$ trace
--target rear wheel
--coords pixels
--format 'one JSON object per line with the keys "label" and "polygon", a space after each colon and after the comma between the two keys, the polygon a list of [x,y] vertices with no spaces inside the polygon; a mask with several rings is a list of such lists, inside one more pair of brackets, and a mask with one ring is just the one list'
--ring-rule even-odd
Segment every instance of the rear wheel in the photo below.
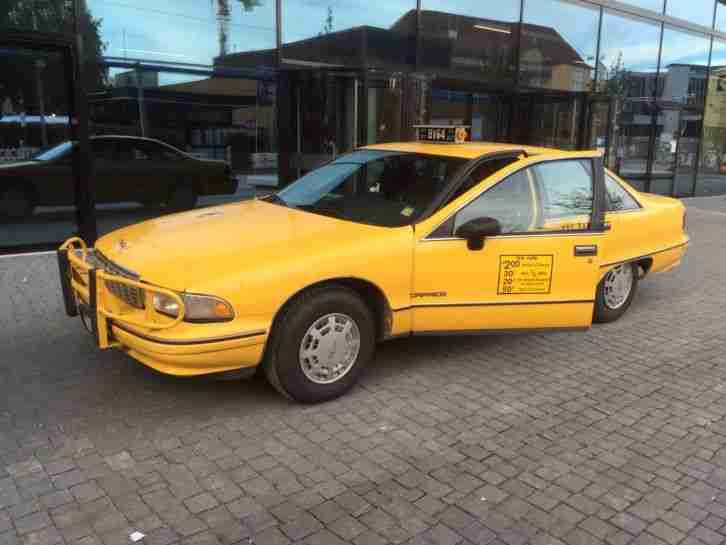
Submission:
{"label": "rear wheel", "polygon": [[314,403],[328,400],[341,396],[353,386],[375,351],[375,329],[373,317],[369,309],[356,293],[342,286],[330,286],[314,289],[301,295],[283,310],[272,333],[264,365],[266,375],[270,383],[281,393],[287,397],[303,403]]}
{"label": "rear wheel", "polygon": [[633,263],[626,263],[617,266],[608,271],[599,284],[597,290],[594,315],[594,322],[605,323],[614,321],[621,317],[628,309],[636,293],[638,281],[638,265]]}
{"label": "rear wheel", "polygon": [[20,183],[14,183],[0,194],[0,216],[13,219],[23,219],[31,216],[35,207],[34,199],[31,191],[29,190]]}

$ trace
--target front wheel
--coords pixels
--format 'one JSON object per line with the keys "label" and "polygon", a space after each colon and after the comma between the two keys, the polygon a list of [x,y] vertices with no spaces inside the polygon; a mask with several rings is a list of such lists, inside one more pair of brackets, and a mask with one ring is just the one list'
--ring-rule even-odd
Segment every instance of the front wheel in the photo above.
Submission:
{"label": "front wheel", "polygon": [[342,286],[330,286],[311,290],[301,295],[285,309],[272,332],[264,366],[267,379],[280,393],[294,400],[305,403],[321,402],[339,397],[348,391],[356,382],[375,350],[375,329],[373,317],[368,307],[354,291]]}
{"label": "front wheel", "polygon": [[595,304],[594,321],[600,323],[612,322],[620,318],[625,313],[632,302],[637,289],[639,268],[635,263],[626,263],[617,266],[608,271],[598,285]]}

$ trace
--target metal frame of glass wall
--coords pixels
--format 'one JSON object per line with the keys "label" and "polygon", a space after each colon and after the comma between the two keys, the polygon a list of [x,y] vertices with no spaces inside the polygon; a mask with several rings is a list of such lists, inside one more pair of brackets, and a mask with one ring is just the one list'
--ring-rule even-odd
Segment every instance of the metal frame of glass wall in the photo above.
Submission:
{"label": "metal frame of glass wall", "polygon": [[[92,242],[98,233],[93,199],[88,180],[92,178],[88,129],[88,104],[80,85],[83,67],[81,62],[83,45],[78,23],[85,0],[73,0],[73,11],[76,20],[73,26],[74,33],[50,35],[20,30],[3,33],[3,44],[22,43],[36,47],[49,46],[67,48],[73,71],[69,76],[73,100],[73,117],[76,136],[80,143],[78,156],[75,162],[76,194],[80,235]],[[705,66],[707,82],[711,69],[711,59],[715,41],[726,43],[726,32],[717,29],[717,12],[723,10],[726,14],[726,5],[718,9],[719,0],[702,0],[713,4],[710,25],[699,24],[674,17],[668,4],[675,5],[676,0],[663,0],[662,7],[655,11],[617,0],[557,0],[562,3],[593,8],[599,12],[596,58],[599,58],[602,42],[606,38],[600,31],[605,14],[641,18],[659,27],[660,37],[657,56],[656,78],[666,66],[661,64],[664,45],[663,35],[668,29],[695,34],[708,41],[708,61]],[[286,0],[274,0],[275,61],[277,72],[278,98],[276,124],[277,138],[281,151],[292,145],[295,135],[291,133],[289,120],[294,114],[289,79],[285,73],[290,69],[284,56]],[[406,76],[417,77],[425,66],[420,48],[422,30],[420,14],[426,7],[422,0],[410,0],[412,10],[416,10],[414,61]],[[650,114],[650,128],[648,132],[648,152],[643,182],[645,191],[652,189],[653,183],[656,136],[657,111]],[[517,36],[514,92],[537,92],[538,88],[528,86],[520,80],[521,60],[519,55],[522,39],[521,31]],[[696,152],[695,167],[690,174],[692,193],[701,167],[702,146],[699,142]],[[582,97],[590,97],[590,103],[598,99],[597,86],[602,80],[602,72],[596,61],[594,69],[595,92],[582,93]],[[519,0],[519,24],[526,22],[527,0]],[[583,117],[578,121],[585,131],[590,125],[590,117]],[[580,137],[578,144],[586,147],[593,144]],[[365,86],[371,78],[368,74],[361,74]],[[652,90],[654,103],[657,99],[655,85]],[[362,142],[362,132],[357,132],[358,142]],[[670,192],[675,194],[675,181]],[[649,5],[661,5],[654,0]]]}

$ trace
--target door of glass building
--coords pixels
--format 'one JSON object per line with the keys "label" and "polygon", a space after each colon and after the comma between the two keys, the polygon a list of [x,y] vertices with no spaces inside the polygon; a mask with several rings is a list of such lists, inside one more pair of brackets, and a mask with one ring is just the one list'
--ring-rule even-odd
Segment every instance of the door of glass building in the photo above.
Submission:
{"label": "door of glass building", "polygon": [[317,70],[299,71],[294,78],[293,90],[295,109],[296,142],[294,155],[291,159],[293,170],[299,175],[317,167],[343,153],[347,153],[359,145],[359,105],[360,83],[358,78],[352,73]]}
{"label": "door of glass building", "polygon": [[58,47],[41,48],[0,42],[0,122],[0,253],[10,253],[24,249],[48,247],[78,233],[78,211],[76,193],[75,148],[72,121],[71,55],[69,49]]}
{"label": "door of glass building", "polygon": [[582,126],[583,114],[582,100],[579,96],[569,94],[561,95],[549,95],[536,93],[518,95],[514,108],[512,134],[513,142],[524,144],[568,150],[578,150]]}

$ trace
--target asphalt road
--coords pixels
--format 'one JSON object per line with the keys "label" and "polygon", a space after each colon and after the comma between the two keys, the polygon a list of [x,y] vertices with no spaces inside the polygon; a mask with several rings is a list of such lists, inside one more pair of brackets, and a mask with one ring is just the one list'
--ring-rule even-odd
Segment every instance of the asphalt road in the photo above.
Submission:
{"label": "asphalt road", "polygon": [[132,531],[145,534],[142,544],[329,544],[382,545],[386,543],[486,544],[566,544],[713,545],[726,541],[726,258],[723,252],[726,229],[726,199],[689,200],[689,228],[694,242],[681,268],[643,281],[634,305],[620,322],[573,334],[404,339],[383,344],[359,386],[343,399],[316,406],[299,406],[284,400],[261,380],[238,383],[160,376],[116,351],[98,352],[78,322],[63,317],[52,255],[0,259],[0,544],[129,544]]}

